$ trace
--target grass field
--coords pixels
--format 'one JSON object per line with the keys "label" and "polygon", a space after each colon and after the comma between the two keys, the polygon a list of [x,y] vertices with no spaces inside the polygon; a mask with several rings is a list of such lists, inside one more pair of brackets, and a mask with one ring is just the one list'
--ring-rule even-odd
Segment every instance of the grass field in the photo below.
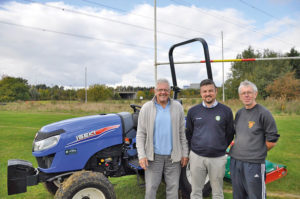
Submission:
{"label": "grass field", "polygon": [[[14,110],[5,110],[0,108],[0,184],[0,198],[14,198],[41,199],[52,198],[54,197],[47,193],[42,184],[37,186],[29,187],[27,193],[10,196],[7,195],[6,185],[7,159],[22,159],[30,161],[37,167],[36,159],[31,154],[32,142],[36,132],[43,126],[52,122],[83,115],[89,115],[93,110],[86,112],[82,111],[58,110],[41,110],[25,109],[20,111]],[[299,181],[300,177],[300,144],[300,115],[275,115],[275,117],[281,137],[276,147],[269,152],[268,160],[288,166],[288,175],[281,179],[267,185],[267,190],[268,198],[274,199],[277,198],[300,198],[300,185]],[[137,187],[136,176],[126,176],[119,178],[112,178],[110,179],[114,186],[118,198],[127,199],[139,199],[144,197],[144,188]],[[230,183],[224,183],[225,195],[226,199],[232,198]],[[164,185],[162,185],[159,190],[157,198],[165,198]]]}

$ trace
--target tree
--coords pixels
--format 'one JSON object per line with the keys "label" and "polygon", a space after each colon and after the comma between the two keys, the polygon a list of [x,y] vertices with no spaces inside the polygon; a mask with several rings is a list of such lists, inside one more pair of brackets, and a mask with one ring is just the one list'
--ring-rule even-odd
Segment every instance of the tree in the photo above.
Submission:
{"label": "tree", "polygon": [[154,96],[154,88],[153,87],[145,90],[144,91],[145,95],[145,99],[152,99]]}
{"label": "tree", "polygon": [[116,100],[120,100],[121,99],[121,95],[120,97],[119,93],[115,92],[113,96],[113,99]]}
{"label": "tree", "polygon": [[77,90],[77,98],[81,101],[85,101],[85,89],[81,89]]}
{"label": "tree", "polygon": [[113,97],[113,92],[107,86],[103,85],[95,84],[96,85],[92,85],[88,90],[88,99],[90,99],[92,101],[99,101],[103,100],[112,99]]}
{"label": "tree", "polygon": [[[251,81],[252,80],[254,75],[253,74],[254,62],[233,62],[231,66],[231,73],[225,83],[226,94],[227,98],[238,98],[237,88],[238,88],[240,82],[246,79],[250,80]],[[238,59],[249,58],[256,58],[261,56],[261,54],[259,53],[255,53],[253,48],[250,46],[240,54],[238,54],[236,58]]]}
{"label": "tree", "polygon": [[77,98],[76,96],[77,94],[75,89],[67,89],[69,90],[65,90],[65,94],[64,97],[65,95],[65,100],[71,100],[69,101],[74,100],[78,99]]}
{"label": "tree", "polygon": [[2,76],[2,78],[0,81],[0,101],[9,102],[9,101],[24,100],[28,100],[30,97],[29,90],[29,86],[26,79],[12,77],[6,76]]}
{"label": "tree", "polygon": [[56,85],[54,86],[51,88],[50,87],[51,100],[61,100],[63,96],[64,92],[64,88],[65,87]]}
{"label": "tree", "polygon": [[281,104],[281,110],[282,110],[286,109],[284,105],[286,101],[294,99],[300,96],[300,80],[295,78],[295,71],[291,72],[289,72],[282,76],[278,78],[272,83],[268,85],[266,89],[270,94],[270,96],[280,100]]}
{"label": "tree", "polygon": [[[290,60],[290,65],[292,66],[292,70],[295,71],[295,77],[298,79],[300,79],[300,61],[298,60]],[[292,48],[289,53],[285,54],[289,57],[299,57],[300,55],[300,53],[296,50],[294,49],[296,48]]]}
{"label": "tree", "polygon": [[137,99],[141,99],[141,96],[143,100],[144,99],[146,98],[146,95],[144,91],[139,90],[137,93]]}
{"label": "tree", "polygon": [[[231,69],[232,73],[229,77],[225,84],[226,94],[227,98],[238,98],[238,94],[237,90],[240,83],[246,79],[255,83],[258,88],[260,94],[259,97],[266,98],[268,94],[265,89],[271,83],[278,77],[283,75],[291,70],[290,64],[288,60],[275,60],[273,61],[266,61],[244,62],[236,62],[232,64]],[[263,57],[266,58],[275,57],[279,57],[283,55],[267,49],[262,53],[258,51],[256,52],[250,47],[237,56],[238,59],[247,58],[259,58]]]}
{"label": "tree", "polygon": [[50,89],[38,89],[39,96],[40,98],[38,99],[43,100],[50,100],[51,98],[51,96]]}
{"label": "tree", "polygon": [[40,95],[38,91],[35,86],[31,86],[29,90],[31,100],[39,100],[40,99]]}
{"label": "tree", "polygon": [[44,84],[39,84],[35,85],[35,88],[38,89],[47,89],[51,88],[49,87]]}

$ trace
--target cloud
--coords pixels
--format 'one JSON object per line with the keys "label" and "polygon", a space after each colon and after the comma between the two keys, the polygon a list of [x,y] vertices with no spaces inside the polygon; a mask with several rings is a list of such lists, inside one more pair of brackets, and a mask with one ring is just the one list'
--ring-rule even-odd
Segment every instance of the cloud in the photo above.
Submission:
{"label": "cloud", "polygon": [[[141,86],[154,86],[153,6],[146,4],[137,5],[133,10],[126,13],[86,6],[80,7],[73,5],[68,5],[62,2],[53,2],[45,4],[33,3],[19,3],[10,1],[2,3],[0,10],[0,75],[18,76],[29,80],[29,84],[40,84],[70,86],[77,87],[84,86],[85,79],[85,68],[87,67],[88,84],[126,85]],[[293,45],[299,51],[299,18],[291,19],[287,17],[277,21],[271,21],[265,24],[264,29],[252,31],[257,22],[244,16],[242,12],[232,8],[223,10],[210,10],[192,6],[169,5],[157,8],[157,20],[158,62],[168,62],[168,50],[173,44],[197,37],[205,38],[209,46],[211,59],[221,59],[222,55],[221,40],[221,30],[224,35],[224,51],[225,59],[234,58],[250,45],[256,49],[270,48],[275,51],[282,50],[286,53]],[[204,63],[195,65],[176,65],[176,71],[179,86],[198,82],[207,77]],[[174,59],[178,61],[188,60],[193,61],[204,59],[203,50],[201,44],[193,44],[175,49]],[[222,64],[213,64],[212,65],[214,79],[219,87],[222,83]],[[158,77],[166,77],[171,81],[170,66],[158,66]],[[230,63],[225,63],[225,75],[230,72]],[[258,32],[263,31],[268,35],[276,35],[275,39]],[[64,11],[57,8],[64,8]]]}

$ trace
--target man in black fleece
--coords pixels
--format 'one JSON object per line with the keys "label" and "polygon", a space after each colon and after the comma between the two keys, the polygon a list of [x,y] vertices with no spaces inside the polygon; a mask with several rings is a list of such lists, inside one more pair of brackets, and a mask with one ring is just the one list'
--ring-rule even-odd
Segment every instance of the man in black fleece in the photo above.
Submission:
{"label": "man in black fleece", "polygon": [[192,186],[191,199],[202,199],[202,190],[204,186],[206,177],[208,175],[212,189],[212,193],[213,199],[224,199],[223,190],[223,179],[225,172],[225,167],[227,160],[225,153],[228,146],[231,142],[234,134],[233,115],[230,108],[216,101],[217,89],[213,81],[207,78],[200,83],[200,93],[203,100],[202,103],[190,108],[187,115],[186,124],[186,136],[188,141],[190,152],[189,156],[190,160],[191,182]]}

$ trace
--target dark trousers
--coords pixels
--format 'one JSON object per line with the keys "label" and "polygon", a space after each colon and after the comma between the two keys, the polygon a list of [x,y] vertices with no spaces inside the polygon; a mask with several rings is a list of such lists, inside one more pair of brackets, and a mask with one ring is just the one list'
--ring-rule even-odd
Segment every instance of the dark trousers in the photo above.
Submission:
{"label": "dark trousers", "polygon": [[233,199],[265,199],[266,197],[265,174],[265,164],[255,163],[251,163],[238,160],[231,158],[230,167],[230,172],[232,183],[233,195]]}

